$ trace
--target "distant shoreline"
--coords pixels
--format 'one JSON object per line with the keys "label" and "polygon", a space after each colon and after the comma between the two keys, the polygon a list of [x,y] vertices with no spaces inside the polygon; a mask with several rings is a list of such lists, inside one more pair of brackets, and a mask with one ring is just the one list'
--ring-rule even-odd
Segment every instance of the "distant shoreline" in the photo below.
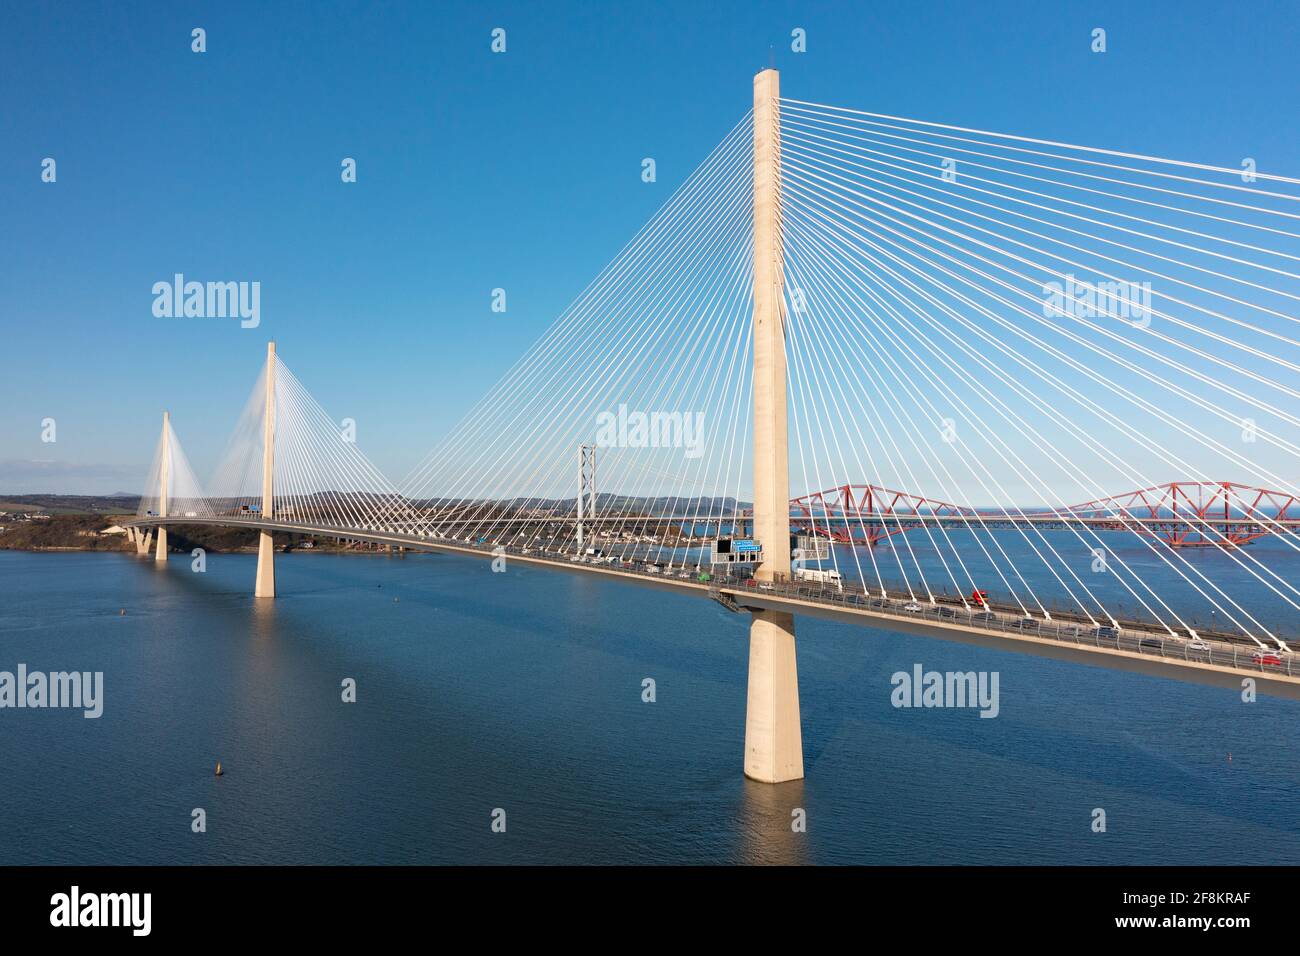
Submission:
{"label": "distant shoreline", "polygon": [[[21,547],[0,545],[0,553],[51,554],[65,553],[112,554],[153,558],[153,549],[146,555],[136,555],[134,545],[120,548],[106,548],[63,546],[43,546]],[[408,550],[404,552],[388,552],[381,550],[338,549],[321,547],[311,548],[288,548],[276,547],[276,556],[295,555],[318,555],[384,557],[396,557],[402,554],[442,557],[434,552]],[[255,556],[259,550],[254,547],[207,551],[214,555],[242,555]],[[169,554],[188,558],[191,552],[180,549],[170,549]]]}
{"label": "distant shoreline", "polygon": [[[0,517],[0,551],[47,552],[82,552],[137,553],[136,545],[124,533],[102,534],[105,530],[136,518],[134,513],[99,514],[95,513],[59,514],[20,512]],[[255,529],[214,527],[204,525],[190,526],[180,523],[170,527],[168,537],[171,554],[188,555],[197,547],[211,554],[257,554],[258,533]],[[306,535],[292,532],[278,532],[273,536],[279,553],[386,554],[384,550],[372,550],[373,546],[352,546],[336,543],[331,536]]]}

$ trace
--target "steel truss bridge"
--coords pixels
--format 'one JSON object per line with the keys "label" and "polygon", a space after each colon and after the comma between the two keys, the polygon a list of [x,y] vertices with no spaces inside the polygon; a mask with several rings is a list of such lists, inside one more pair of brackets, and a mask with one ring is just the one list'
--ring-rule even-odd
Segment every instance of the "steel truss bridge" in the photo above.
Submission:
{"label": "steel truss bridge", "polygon": [[821,535],[846,544],[872,544],[927,524],[1000,528],[1034,525],[1059,529],[1072,524],[1107,531],[1135,532],[1160,538],[1172,547],[1239,547],[1277,532],[1294,534],[1300,526],[1300,506],[1295,495],[1223,481],[1177,481],[1056,509],[975,508],[937,501],[919,495],[875,486],[847,484],[791,500],[791,524],[803,533]]}

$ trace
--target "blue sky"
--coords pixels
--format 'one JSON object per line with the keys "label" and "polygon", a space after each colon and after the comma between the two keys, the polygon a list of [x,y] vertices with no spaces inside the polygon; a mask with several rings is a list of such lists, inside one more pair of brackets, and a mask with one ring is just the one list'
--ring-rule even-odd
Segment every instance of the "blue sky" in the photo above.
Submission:
{"label": "blue sky", "polygon": [[[140,491],[165,406],[200,475],[212,467],[257,375],[267,338],[334,418],[355,418],[361,447],[394,479],[402,477],[536,338],[749,107],[752,74],[774,54],[786,96],[991,129],[1236,166],[1246,154],[1278,172],[1298,173],[1297,4],[1131,3],[497,3],[78,3],[5,5],[0,26],[0,493]],[[234,320],[155,318],[150,287],[180,271],[192,278],[258,280],[262,285],[261,327],[243,331]],[[1088,36],[1095,25],[1107,29],[1108,55],[1091,55]],[[340,183],[341,158],[357,159],[358,183]],[[494,287],[508,289],[507,314],[489,311]],[[58,183],[40,182],[42,158],[57,159]],[[807,30],[808,52],[789,53],[790,31]],[[507,30],[508,53],[488,49],[493,27]],[[207,53],[190,52],[193,27],[207,30]],[[656,158],[658,182],[639,179],[645,156]],[[57,420],[57,443],[41,442],[41,421]]]}

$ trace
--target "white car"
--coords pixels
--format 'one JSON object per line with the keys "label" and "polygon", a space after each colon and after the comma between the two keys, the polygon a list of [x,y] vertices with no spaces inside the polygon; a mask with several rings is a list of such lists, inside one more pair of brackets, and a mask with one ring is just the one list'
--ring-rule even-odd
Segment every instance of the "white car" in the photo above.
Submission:
{"label": "white car", "polygon": [[922,607],[919,603],[911,602],[904,606],[904,610],[910,612],[917,613],[922,611]]}
{"label": "white car", "polygon": [[1198,637],[1190,639],[1186,643],[1186,649],[1200,651],[1210,651],[1210,645],[1205,641]]}

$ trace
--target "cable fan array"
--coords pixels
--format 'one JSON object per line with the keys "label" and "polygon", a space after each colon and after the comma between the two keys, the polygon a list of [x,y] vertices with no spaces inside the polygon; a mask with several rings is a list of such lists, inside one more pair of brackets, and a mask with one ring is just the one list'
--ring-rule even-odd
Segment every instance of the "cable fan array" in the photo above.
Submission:
{"label": "cable fan array", "polygon": [[[534,346],[402,485],[409,497],[426,505],[425,534],[474,542],[494,541],[561,554],[577,554],[584,528],[592,549],[695,565],[702,536],[733,528],[747,479],[745,456],[750,414],[749,369],[752,257],[752,133],[746,116]],[[585,452],[589,481],[582,522],[575,520]]]}
{"label": "cable fan array", "polygon": [[[1173,517],[1209,541],[1225,544],[1210,563],[1186,552],[1127,507],[1113,507],[1102,522],[1084,521],[1078,501],[1113,500],[1117,491],[1151,488],[1171,473],[1222,492],[1229,517],[1265,528],[1288,549],[1300,550],[1296,535],[1252,488],[1224,483],[1222,472],[1293,495],[1294,415],[1296,356],[1296,195],[1270,187],[1298,181],[1260,173],[1245,183],[1242,171],[1079,147],[784,99],[781,120],[792,403],[802,480],[812,491],[862,476],[956,505],[950,520],[925,522],[882,549],[850,549],[852,572],[886,590],[900,581],[920,600],[942,587],[962,595],[994,582],[1028,614],[1048,614],[1049,593],[1097,622],[1113,621],[1117,601],[1127,602],[1172,631],[1189,627],[1187,608],[1210,609],[1216,619],[1272,644],[1274,633],[1218,576],[1265,590],[1296,611],[1300,591],[1259,556],[1231,545],[1229,524],[1191,507]],[[807,519],[830,537],[831,522],[889,522],[890,514],[824,510]],[[1058,518],[1063,532],[1043,531],[1042,517]]]}
{"label": "cable fan array", "polygon": [[[332,420],[278,356],[274,357],[273,475],[273,515],[277,521],[317,527],[399,532],[411,528],[419,515],[357,447],[349,431]],[[221,456],[208,490],[213,515],[244,517],[261,512],[264,441],[266,422],[266,368],[262,370],[238,423]]]}
{"label": "cable fan array", "polygon": [[[137,516],[142,518],[153,516],[214,517],[211,504],[184,451],[168,416],[164,416],[164,429],[160,435],[145,482],[145,489],[138,506]],[[164,474],[166,478],[164,491]]]}

